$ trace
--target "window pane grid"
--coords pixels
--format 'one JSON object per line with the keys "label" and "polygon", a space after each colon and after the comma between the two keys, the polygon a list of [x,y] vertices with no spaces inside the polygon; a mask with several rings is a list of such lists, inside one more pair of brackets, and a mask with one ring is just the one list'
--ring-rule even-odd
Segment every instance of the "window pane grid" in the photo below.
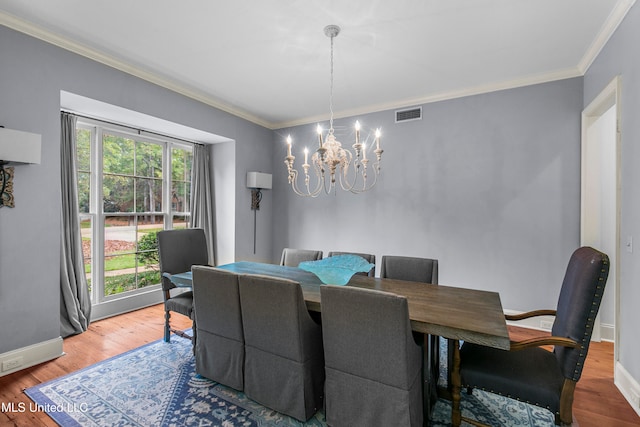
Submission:
{"label": "window pane grid", "polygon": [[189,212],[190,207],[191,176],[193,159],[193,155],[191,150],[174,147],[172,150],[172,156],[171,211],[175,213],[184,213]]}
{"label": "window pane grid", "polygon": [[[100,126],[87,127],[80,123],[77,132],[77,154],[79,207],[81,214],[100,215],[99,227],[95,227],[96,222],[89,217],[82,220],[83,252],[87,277],[90,287],[98,291],[94,302],[100,302],[126,292],[135,291],[160,283],[156,236],[164,227],[166,217],[172,220],[166,223],[169,228],[186,228],[188,224],[192,155],[190,147],[183,144],[151,142],[111,131]],[[182,215],[173,217],[171,203],[164,204],[164,188],[170,189],[170,194],[175,194]],[[96,182],[92,181],[92,156],[94,152],[98,153]],[[91,197],[96,197],[98,210],[102,207],[102,212],[92,214]],[[100,272],[94,270],[92,254],[101,260],[98,266]],[[164,171],[164,158],[170,159],[170,174]],[[102,137],[91,139],[96,134]]]}
{"label": "window pane grid", "polygon": [[84,269],[86,278],[90,293],[93,291],[92,282],[92,278],[93,260],[92,256],[93,238],[93,218],[89,215],[82,215],[81,213],[80,218],[81,240]]}
{"label": "window pane grid", "polygon": [[78,128],[76,138],[76,157],[78,185],[78,200],[79,212],[86,214],[90,212],[91,194],[91,174],[92,170],[91,165],[92,151],[91,147],[92,135],[92,129]]}

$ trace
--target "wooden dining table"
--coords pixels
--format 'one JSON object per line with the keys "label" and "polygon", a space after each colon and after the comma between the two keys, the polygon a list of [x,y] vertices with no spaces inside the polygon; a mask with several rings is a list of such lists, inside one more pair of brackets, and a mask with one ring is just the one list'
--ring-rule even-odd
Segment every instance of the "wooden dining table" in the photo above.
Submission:
{"label": "wooden dining table", "polygon": [[[510,346],[509,336],[499,294],[494,292],[400,280],[375,278],[362,275],[354,275],[346,285],[362,288],[390,292],[407,298],[410,320],[413,331],[424,334],[425,345],[429,340],[427,335],[437,335],[454,341],[453,350],[453,362],[450,387],[452,402],[452,426],[459,426],[462,420],[460,408],[460,395],[461,383],[459,371],[460,359],[458,343],[460,340],[495,348],[508,350]],[[316,275],[299,268],[252,262],[236,262],[216,267],[240,274],[257,274],[290,279],[300,283],[307,307],[310,311],[321,312],[320,286],[323,284]],[[433,391],[433,378],[425,350],[424,372],[425,424],[428,425],[430,401],[429,397]],[[177,286],[191,286],[191,271],[170,276]]]}

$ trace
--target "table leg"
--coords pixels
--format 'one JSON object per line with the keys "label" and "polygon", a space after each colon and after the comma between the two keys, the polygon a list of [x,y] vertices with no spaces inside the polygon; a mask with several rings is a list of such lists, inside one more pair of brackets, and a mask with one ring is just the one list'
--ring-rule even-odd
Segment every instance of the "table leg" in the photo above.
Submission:
{"label": "table leg", "polygon": [[430,354],[431,350],[430,345],[430,335],[425,333],[423,335],[423,347],[422,345],[423,355],[422,377],[423,385],[423,426],[428,427],[431,415],[431,376],[431,359]]}
{"label": "table leg", "polygon": [[460,396],[461,388],[460,363],[460,356],[459,341],[452,339],[448,341],[453,345],[448,346],[450,351],[453,346],[453,363],[451,375],[452,408],[452,427],[459,427],[461,423],[461,410],[460,406],[461,394]]}
{"label": "table leg", "polygon": [[422,340],[423,358],[422,374],[423,386],[423,415],[424,425],[428,426],[436,402],[438,397],[437,383],[439,375],[439,368],[435,355],[435,351],[439,351],[439,347],[434,347],[434,342],[436,342],[430,334],[423,334]]}
{"label": "table leg", "polygon": [[438,399],[438,381],[440,372],[439,355],[440,348],[439,345],[439,337],[435,337],[430,334],[428,338],[429,344],[430,381],[430,404],[431,412],[433,412],[434,407]]}
{"label": "table leg", "polygon": [[460,345],[459,344],[458,340],[448,339],[447,342],[447,391],[449,392],[448,396],[448,400],[452,400],[450,396],[452,380],[453,362],[453,354],[454,356],[453,348],[456,344]]}

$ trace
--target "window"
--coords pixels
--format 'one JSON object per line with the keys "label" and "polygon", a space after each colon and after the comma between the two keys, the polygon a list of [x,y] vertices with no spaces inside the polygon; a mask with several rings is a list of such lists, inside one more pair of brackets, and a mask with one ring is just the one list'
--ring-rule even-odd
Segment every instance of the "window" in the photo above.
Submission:
{"label": "window", "polygon": [[191,183],[191,178],[192,162],[193,158],[191,150],[187,151],[180,148],[172,148],[171,153],[171,205],[172,229],[181,228],[185,228],[189,221],[189,214]]}
{"label": "window", "polygon": [[160,281],[156,239],[157,232],[166,229],[188,227],[189,216],[192,158],[192,146],[167,138],[143,136],[116,126],[82,119],[78,121],[77,132],[78,197],[85,268],[94,304],[158,289]]}

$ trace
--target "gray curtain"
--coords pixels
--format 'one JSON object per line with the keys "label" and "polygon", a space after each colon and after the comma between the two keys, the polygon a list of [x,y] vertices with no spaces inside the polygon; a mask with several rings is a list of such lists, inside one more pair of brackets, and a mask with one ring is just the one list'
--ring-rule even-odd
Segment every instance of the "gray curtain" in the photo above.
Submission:
{"label": "gray curtain", "polygon": [[215,217],[214,195],[210,169],[210,162],[209,147],[199,144],[194,144],[193,153],[193,160],[191,190],[191,217],[190,226],[194,228],[200,228],[204,229],[207,241],[210,265],[215,265],[215,237],[214,233]]}
{"label": "gray curtain", "polygon": [[77,118],[72,114],[61,112],[61,142],[60,140],[62,211],[61,233],[60,304],[61,326],[61,336],[64,337],[85,331],[89,326],[91,310],[91,300],[84,269],[77,199],[76,140],[76,124]]}

